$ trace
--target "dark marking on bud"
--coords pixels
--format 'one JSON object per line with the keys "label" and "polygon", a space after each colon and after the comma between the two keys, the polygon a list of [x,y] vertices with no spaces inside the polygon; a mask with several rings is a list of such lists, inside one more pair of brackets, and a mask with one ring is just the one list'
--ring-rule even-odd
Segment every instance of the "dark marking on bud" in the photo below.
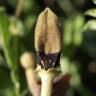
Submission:
{"label": "dark marking on bud", "polygon": [[41,65],[41,67],[45,69],[46,70],[48,70],[50,68],[56,68],[58,65],[59,67],[60,61],[61,52],[52,54],[46,54],[42,52],[38,52],[37,55],[37,63]]}

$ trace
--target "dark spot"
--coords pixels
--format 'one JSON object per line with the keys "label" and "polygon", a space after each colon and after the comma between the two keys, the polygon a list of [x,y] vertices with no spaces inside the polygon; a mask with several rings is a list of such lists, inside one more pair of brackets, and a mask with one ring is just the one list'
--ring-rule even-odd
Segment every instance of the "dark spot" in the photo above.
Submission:
{"label": "dark spot", "polygon": [[55,68],[60,65],[60,61],[61,51],[60,52],[51,54],[46,54],[43,52],[37,52],[37,64],[41,64],[40,65],[43,69],[48,70],[50,68]]}

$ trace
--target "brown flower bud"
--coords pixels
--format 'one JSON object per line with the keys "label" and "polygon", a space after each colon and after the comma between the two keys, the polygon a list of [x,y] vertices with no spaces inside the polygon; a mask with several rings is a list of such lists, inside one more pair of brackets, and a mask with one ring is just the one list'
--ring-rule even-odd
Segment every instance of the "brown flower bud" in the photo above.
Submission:
{"label": "brown flower bud", "polygon": [[59,61],[61,50],[61,35],[60,24],[58,19],[56,15],[48,8],[46,8],[39,16],[37,22],[35,32],[35,48],[37,52],[39,62],[43,68],[48,69],[52,67],[56,67],[59,63]]}

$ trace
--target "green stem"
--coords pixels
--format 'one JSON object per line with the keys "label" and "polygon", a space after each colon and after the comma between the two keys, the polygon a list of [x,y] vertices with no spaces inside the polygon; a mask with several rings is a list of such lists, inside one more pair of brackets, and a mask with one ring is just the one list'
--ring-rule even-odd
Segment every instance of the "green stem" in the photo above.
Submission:
{"label": "green stem", "polygon": [[11,74],[11,79],[14,85],[15,91],[16,96],[20,96],[20,85],[18,77],[18,73],[16,71],[12,70],[10,76]]}
{"label": "green stem", "polygon": [[24,0],[18,0],[18,3],[16,9],[15,15],[18,19],[23,8],[24,2]]}

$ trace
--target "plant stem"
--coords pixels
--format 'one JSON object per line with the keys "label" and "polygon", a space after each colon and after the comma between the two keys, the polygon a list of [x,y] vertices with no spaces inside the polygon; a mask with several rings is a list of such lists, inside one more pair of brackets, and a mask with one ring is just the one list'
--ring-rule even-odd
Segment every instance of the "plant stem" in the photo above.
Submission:
{"label": "plant stem", "polygon": [[20,96],[20,85],[17,72],[16,73],[13,69],[11,72],[11,79],[14,85],[15,91],[16,96]]}
{"label": "plant stem", "polygon": [[51,96],[52,89],[52,85],[54,77],[54,73],[50,72],[47,72],[43,70],[44,71],[39,72],[39,76],[40,76],[42,82],[41,91],[41,96]]}
{"label": "plant stem", "polygon": [[41,92],[41,96],[51,96],[52,86],[53,77],[52,79],[51,76],[46,77],[48,76],[46,76],[44,80],[42,80],[42,87]]}
{"label": "plant stem", "polygon": [[40,85],[38,84],[36,79],[35,76],[34,70],[31,68],[27,69],[26,68],[25,72],[28,86],[30,91],[33,95],[34,96],[41,96],[39,95],[40,93]]}
{"label": "plant stem", "polygon": [[20,96],[20,89],[19,85],[16,84],[15,88],[16,96]]}
{"label": "plant stem", "polygon": [[23,8],[24,2],[24,0],[18,0],[18,3],[16,9],[15,15],[18,19]]}

